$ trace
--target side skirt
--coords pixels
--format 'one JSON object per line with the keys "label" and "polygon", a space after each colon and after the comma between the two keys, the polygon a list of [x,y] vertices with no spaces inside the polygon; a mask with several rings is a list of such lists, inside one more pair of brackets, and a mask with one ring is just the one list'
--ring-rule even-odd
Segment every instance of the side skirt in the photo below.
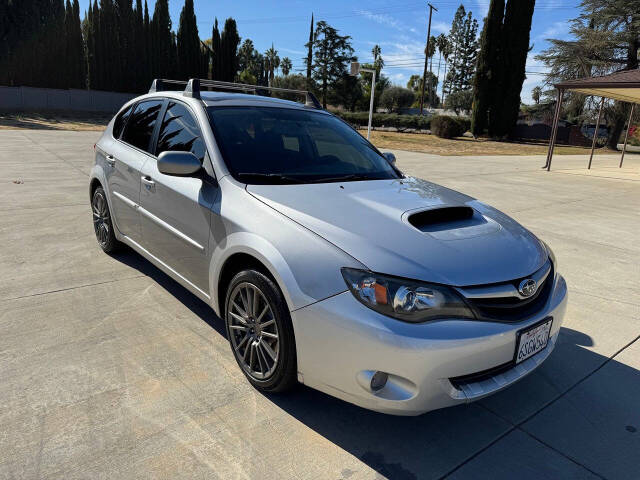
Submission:
{"label": "side skirt", "polygon": [[156,257],[136,242],[125,235],[120,233],[119,240],[128,245],[137,252],[161,270],[190,291],[192,293],[209,305],[211,305],[211,297],[206,293],[188,280],[162,261]]}

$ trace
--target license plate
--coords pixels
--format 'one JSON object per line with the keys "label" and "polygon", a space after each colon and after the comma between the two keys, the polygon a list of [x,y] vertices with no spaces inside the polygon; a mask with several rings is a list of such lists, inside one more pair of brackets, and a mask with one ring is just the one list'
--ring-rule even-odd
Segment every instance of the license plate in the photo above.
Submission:
{"label": "license plate", "polygon": [[552,323],[552,319],[550,318],[540,323],[519,332],[517,336],[517,345],[515,359],[515,363],[517,364],[531,357],[544,349],[547,345],[549,338]]}

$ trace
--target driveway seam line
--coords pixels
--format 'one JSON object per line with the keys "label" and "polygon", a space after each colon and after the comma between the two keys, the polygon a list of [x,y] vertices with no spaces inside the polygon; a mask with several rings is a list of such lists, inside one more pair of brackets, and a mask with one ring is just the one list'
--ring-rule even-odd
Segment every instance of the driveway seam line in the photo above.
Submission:
{"label": "driveway seam line", "polygon": [[62,292],[83,288],[88,287],[101,285],[118,282],[126,280],[147,277],[147,275],[142,274],[140,275],[132,276],[100,282],[81,285],[48,291],[44,292],[40,292],[22,296],[8,298],[0,300],[0,302],[5,302],[22,299]]}

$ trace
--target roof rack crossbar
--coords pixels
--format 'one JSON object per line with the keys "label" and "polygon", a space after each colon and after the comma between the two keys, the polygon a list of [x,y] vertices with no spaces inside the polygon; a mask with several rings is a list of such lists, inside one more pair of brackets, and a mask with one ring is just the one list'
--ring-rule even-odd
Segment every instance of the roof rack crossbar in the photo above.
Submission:
{"label": "roof rack crossbar", "polygon": [[252,92],[255,96],[260,91],[267,91],[293,93],[305,96],[305,105],[311,107],[318,109],[322,109],[322,105],[311,91],[292,89],[237,83],[227,82],[215,80],[193,78],[188,81],[164,79],[155,79],[149,91],[151,93],[166,90],[168,85],[185,85],[184,95],[195,98],[201,98],[200,93],[201,87],[235,91]]}

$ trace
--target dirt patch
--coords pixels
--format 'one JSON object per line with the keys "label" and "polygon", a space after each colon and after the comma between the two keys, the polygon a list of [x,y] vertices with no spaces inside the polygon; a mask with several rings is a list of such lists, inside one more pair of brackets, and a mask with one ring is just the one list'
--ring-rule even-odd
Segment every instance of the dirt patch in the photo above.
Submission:
{"label": "dirt patch", "polygon": [[[499,142],[486,139],[476,139],[464,137],[460,137],[453,139],[443,139],[433,135],[390,132],[372,131],[371,136],[372,143],[380,149],[395,149],[451,156],[460,155],[531,155],[546,154],[548,150],[548,143],[532,141],[522,142]],[[586,147],[557,145],[553,154],[589,154],[590,148]],[[596,154],[615,153],[613,149],[605,148],[596,149]],[[366,129],[360,132],[366,135]]]}

